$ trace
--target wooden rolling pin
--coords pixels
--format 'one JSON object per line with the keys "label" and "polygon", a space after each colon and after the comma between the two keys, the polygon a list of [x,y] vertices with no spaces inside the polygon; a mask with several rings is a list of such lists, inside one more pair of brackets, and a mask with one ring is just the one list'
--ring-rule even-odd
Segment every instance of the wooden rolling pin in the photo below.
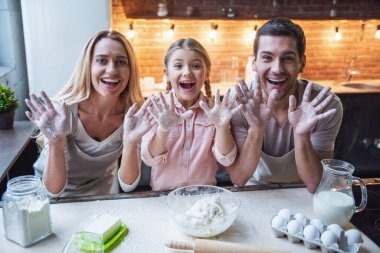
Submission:
{"label": "wooden rolling pin", "polygon": [[171,241],[165,244],[169,248],[185,250],[194,250],[194,253],[290,253],[290,251],[269,248],[265,248],[251,245],[236,243],[225,242],[219,241],[200,239],[195,239],[194,243],[188,242],[175,241]]}

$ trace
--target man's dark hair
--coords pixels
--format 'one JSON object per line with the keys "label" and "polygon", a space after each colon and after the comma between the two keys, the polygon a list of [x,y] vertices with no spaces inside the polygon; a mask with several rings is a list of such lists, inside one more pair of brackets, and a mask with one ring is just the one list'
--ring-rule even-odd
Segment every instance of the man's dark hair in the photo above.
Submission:
{"label": "man's dark hair", "polygon": [[287,18],[277,17],[267,22],[261,27],[257,31],[254,42],[254,54],[256,57],[259,46],[259,40],[260,36],[266,36],[264,35],[275,36],[288,36],[293,37],[296,41],[297,45],[297,49],[300,59],[304,56],[305,52],[306,44],[306,40],[302,27],[296,24]]}

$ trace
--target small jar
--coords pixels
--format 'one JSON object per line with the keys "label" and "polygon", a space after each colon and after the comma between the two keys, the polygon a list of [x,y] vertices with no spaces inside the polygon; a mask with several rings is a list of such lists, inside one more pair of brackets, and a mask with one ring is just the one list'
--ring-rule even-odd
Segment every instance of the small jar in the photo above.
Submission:
{"label": "small jar", "polygon": [[30,175],[13,178],[7,182],[7,189],[2,198],[3,204],[3,221],[6,238],[24,247],[27,247],[43,239],[52,234],[50,214],[50,206],[48,197],[46,192],[39,177]]}
{"label": "small jar", "polygon": [[167,16],[168,14],[168,8],[166,0],[162,0],[158,3],[158,7],[157,16],[162,17]]}

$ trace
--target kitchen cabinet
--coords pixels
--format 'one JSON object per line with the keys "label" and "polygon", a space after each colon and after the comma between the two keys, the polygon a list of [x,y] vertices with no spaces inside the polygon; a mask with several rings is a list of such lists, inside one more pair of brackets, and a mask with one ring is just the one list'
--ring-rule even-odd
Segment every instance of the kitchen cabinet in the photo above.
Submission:
{"label": "kitchen cabinet", "polygon": [[[149,3],[138,0],[113,0],[113,7],[122,6],[126,18],[163,19],[171,18],[172,19],[232,19],[236,20],[241,19],[251,20],[256,19],[269,19],[278,16],[282,16],[294,19],[314,20],[333,19],[375,19],[380,17],[380,2],[376,1],[328,1],[324,0],[302,1],[298,0],[294,1],[275,0],[271,1],[259,1],[225,0],[221,1],[201,0],[151,0]],[[159,4],[164,4],[168,12],[167,16],[157,16]],[[192,11],[190,13],[188,7],[191,7]]]}
{"label": "kitchen cabinet", "polygon": [[12,129],[0,131],[0,197],[5,192],[8,179],[18,176],[34,174],[32,166],[38,156],[38,150],[37,145],[34,140],[31,140],[31,137],[35,131],[36,127],[33,122],[29,121],[15,121]]}
{"label": "kitchen cabinet", "polygon": [[380,119],[379,115],[380,101],[380,93],[347,93],[345,94],[338,94],[343,104],[343,119],[338,136],[337,135],[335,150],[335,158],[349,162],[355,166],[355,170],[354,175],[361,177],[380,177]]}

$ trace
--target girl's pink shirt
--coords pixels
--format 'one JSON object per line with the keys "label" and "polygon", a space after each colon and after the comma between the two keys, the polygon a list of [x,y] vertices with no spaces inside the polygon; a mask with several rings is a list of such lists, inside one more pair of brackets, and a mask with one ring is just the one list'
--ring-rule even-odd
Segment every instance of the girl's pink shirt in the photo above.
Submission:
{"label": "girl's pink shirt", "polygon": [[[188,109],[194,111],[191,117],[179,123],[171,129],[166,145],[167,152],[161,155],[154,157],[150,154],[148,147],[157,129],[157,125],[153,128],[142,138],[141,151],[142,160],[148,165],[152,167],[151,174],[151,186],[153,191],[169,190],[188,185],[202,184],[211,185],[216,185],[217,162],[225,166],[231,165],[235,160],[237,153],[236,144],[229,154],[224,155],[216,148],[214,143],[216,129],[213,123],[199,106],[199,101],[202,100],[210,105],[210,99],[206,97],[201,93],[199,98],[194,105]],[[175,111],[183,114],[186,110],[175,96]],[[165,98],[168,104],[169,98],[169,94],[165,94]]]}

